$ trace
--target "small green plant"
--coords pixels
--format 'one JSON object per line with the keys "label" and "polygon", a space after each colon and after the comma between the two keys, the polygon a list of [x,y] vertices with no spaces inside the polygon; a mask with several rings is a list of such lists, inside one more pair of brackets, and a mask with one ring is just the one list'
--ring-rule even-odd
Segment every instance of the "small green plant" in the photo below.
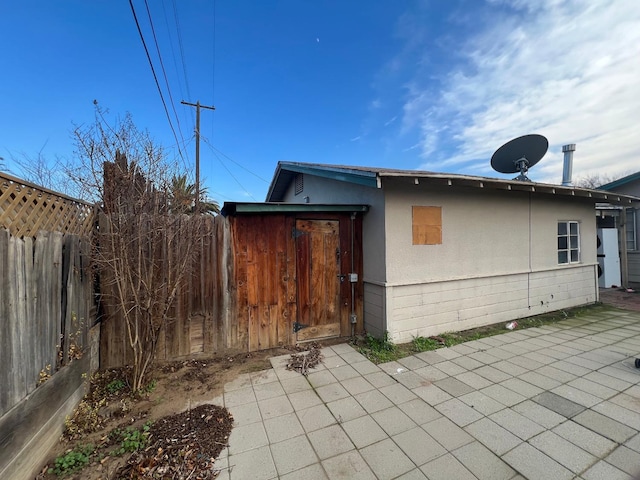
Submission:
{"label": "small green plant", "polygon": [[68,451],[63,455],[57,457],[54,462],[54,467],[50,468],[49,472],[57,475],[58,476],[65,476],[80,470],[86,466],[90,461],[90,457],[94,453],[95,449],[94,445],[90,444],[78,445],[73,449]]}
{"label": "small green plant", "polygon": [[412,343],[412,350],[416,352],[420,352],[434,350],[440,348],[442,345],[438,341],[430,338],[419,336],[413,338]]}
{"label": "small green plant", "polygon": [[379,339],[367,333],[364,340],[364,345],[359,348],[360,353],[361,353],[376,363],[382,363],[395,360],[400,357],[397,346],[390,341],[389,338],[388,332],[385,331],[383,338]]}
{"label": "small green plant", "polygon": [[145,448],[148,442],[150,434],[151,422],[148,421],[139,429],[129,426],[124,429],[117,429],[112,432],[115,441],[120,443],[119,447],[112,451],[110,455],[119,456],[125,453],[132,453]]}
{"label": "small green plant", "polygon": [[152,380],[145,386],[139,390],[139,393],[144,395],[148,395],[154,391],[157,386],[157,382],[154,378],[154,380]]}
{"label": "small green plant", "polygon": [[116,394],[126,386],[126,382],[124,380],[117,378],[108,383],[106,386],[107,391],[111,394]]}

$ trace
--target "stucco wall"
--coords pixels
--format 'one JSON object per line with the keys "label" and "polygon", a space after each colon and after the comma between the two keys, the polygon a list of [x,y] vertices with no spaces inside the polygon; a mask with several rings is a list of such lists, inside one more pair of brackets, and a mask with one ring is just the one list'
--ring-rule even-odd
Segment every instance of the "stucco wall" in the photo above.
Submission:
{"label": "stucco wall", "polygon": [[366,332],[378,338],[382,337],[386,329],[385,318],[386,290],[384,286],[368,283],[364,283],[364,327]]}
{"label": "stucco wall", "polygon": [[[363,222],[364,280],[365,284],[364,301],[365,329],[380,337],[387,329],[395,342],[409,341],[415,335],[430,335],[538,314],[547,311],[591,303],[597,301],[596,266],[596,228],[593,201],[564,196],[540,195],[534,193],[415,184],[410,178],[382,178],[382,190],[304,175],[304,192],[295,196],[293,183],[285,197],[286,202],[302,203],[307,195],[311,203],[363,203],[372,207]],[[413,245],[412,228],[412,206],[438,206],[442,208],[442,243],[437,245]],[[581,263],[568,265],[557,265],[557,221],[580,221]]]}
{"label": "stucco wall", "polygon": [[[437,188],[415,185],[396,179],[384,179],[383,186],[385,192],[387,284],[402,285],[476,277],[493,276],[568,267],[557,265],[557,221],[572,220],[580,222],[581,264],[592,265],[596,263],[596,233],[593,203],[568,197],[553,196],[543,197],[523,192],[498,192],[476,188],[463,189],[452,187]],[[412,206],[442,206],[442,245],[412,245]]]}
{"label": "stucco wall", "polygon": [[[498,192],[476,188],[429,187],[413,184],[404,179],[384,179],[386,226],[387,291],[384,296],[386,324],[392,339],[397,342],[410,341],[413,336],[434,334],[464,329],[594,302],[598,299],[595,278],[596,252],[596,229],[593,202],[568,197],[535,195],[527,192]],[[412,206],[438,206],[442,208],[442,245],[412,245]],[[557,265],[557,221],[570,221],[580,222],[581,263],[568,265]]]}
{"label": "stucco wall", "polygon": [[382,191],[378,189],[339,181],[335,181],[309,175],[304,175],[304,190],[296,196],[294,189],[295,187],[293,181],[284,197],[284,202],[295,203],[304,203],[304,197],[309,196],[309,203],[318,204],[365,204],[370,206],[369,212],[365,214],[363,225],[363,246],[364,264],[363,281],[381,283],[385,281],[384,257],[385,253],[384,240],[384,199]]}
{"label": "stucco wall", "polygon": [[372,332],[377,331],[384,332],[385,327],[383,323],[384,313],[381,303],[376,301],[375,295],[371,292],[377,292],[386,281],[385,270],[385,235],[384,197],[381,189],[357,185],[339,181],[335,181],[309,175],[304,175],[304,190],[296,196],[294,183],[291,184],[284,198],[284,202],[297,203],[304,203],[304,197],[309,196],[309,203],[348,204],[365,204],[370,206],[369,212],[365,214],[363,222],[363,279],[365,291],[365,311],[364,315],[365,329]]}

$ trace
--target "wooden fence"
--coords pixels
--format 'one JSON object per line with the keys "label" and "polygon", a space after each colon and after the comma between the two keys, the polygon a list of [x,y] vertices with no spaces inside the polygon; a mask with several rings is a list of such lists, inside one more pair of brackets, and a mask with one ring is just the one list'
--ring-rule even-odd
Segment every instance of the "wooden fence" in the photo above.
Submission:
{"label": "wooden fence", "polygon": [[[52,446],[56,443],[63,428],[64,420],[84,394],[85,374],[96,365],[89,344],[89,331],[95,320],[93,305],[94,286],[89,268],[91,230],[93,226],[93,206],[0,172],[0,478],[28,479],[34,477]],[[96,328],[91,330],[95,346]]]}
{"label": "wooden fence", "polygon": [[[248,352],[289,345],[313,338],[300,336],[309,332],[311,328],[296,333],[293,326],[298,317],[299,288],[296,267],[296,238],[292,232],[296,224],[296,215],[282,214],[230,216],[189,216],[190,227],[183,225],[184,230],[198,231],[199,235],[183,239],[193,243],[192,269],[176,300],[167,323],[161,332],[155,359],[161,361],[175,360],[197,354]],[[130,364],[133,359],[125,324],[120,315],[103,301],[101,328],[100,363],[102,369]],[[339,322],[337,335],[348,336],[351,329],[350,316],[351,300],[355,302],[358,332],[362,328],[363,298],[361,249],[356,247],[354,263],[360,279],[355,289],[356,295],[352,300],[350,282],[339,282],[340,300],[337,305]],[[339,248],[345,254],[340,257],[340,272],[351,271],[350,214],[315,215],[319,218],[333,218],[340,226]],[[361,223],[360,218],[355,222],[355,244],[360,245]],[[109,282],[102,281],[103,296],[111,296]],[[333,249],[331,256],[335,263],[336,253]]]}
{"label": "wooden fence", "polygon": [[41,231],[34,237],[18,238],[2,227],[0,234],[0,338],[0,417],[38,387],[41,378],[45,379],[71,360],[76,348],[88,346],[88,329],[92,326],[91,313],[93,286],[88,266],[89,241],[81,237],[54,232]]}
{"label": "wooden fence", "polygon": [[[161,332],[156,353],[157,360],[165,360],[183,357],[194,353],[211,352],[228,347],[224,332],[227,327],[219,319],[223,317],[222,313],[228,306],[230,288],[228,284],[229,275],[224,272],[229,252],[229,230],[224,218],[205,215],[186,217],[179,227],[187,231],[197,231],[198,235],[194,237],[185,234],[179,241],[190,242],[191,265],[170,311],[170,317]],[[117,295],[112,281],[105,274],[101,279],[101,293],[102,301],[100,358],[101,368],[109,368],[129,364],[133,360],[125,321],[112,301]],[[185,249],[178,243],[172,255]],[[162,264],[168,259],[155,260]]]}

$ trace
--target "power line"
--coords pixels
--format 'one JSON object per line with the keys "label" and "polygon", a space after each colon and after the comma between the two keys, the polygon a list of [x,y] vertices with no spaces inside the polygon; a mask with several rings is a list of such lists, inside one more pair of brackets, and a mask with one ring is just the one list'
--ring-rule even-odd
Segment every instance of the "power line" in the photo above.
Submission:
{"label": "power line", "polygon": [[135,21],[138,32],[146,54],[148,62],[152,72],[156,86],[160,96],[168,122],[178,147],[179,154],[183,161],[185,161],[180,147],[178,138],[170,116],[155,70],[139,23],[132,0],[129,0],[130,7]]}
{"label": "power line", "polygon": [[[216,0],[213,0],[213,39],[212,50],[213,48],[212,57],[212,101],[215,105],[215,77],[216,55],[216,7],[217,3]],[[212,139],[214,134],[214,121],[212,121],[211,131]],[[215,120],[215,114],[212,119]]]}
{"label": "power line", "polygon": [[[167,33],[169,40],[169,44],[177,81],[181,97],[185,99],[185,96],[181,80],[181,75],[178,69],[178,63],[175,52],[173,39],[171,33],[171,28],[169,22],[165,0],[162,0],[162,8],[165,25]],[[193,111],[189,110],[189,117],[192,123],[195,123],[194,115]],[[182,108],[182,112],[184,116],[183,119],[187,120],[187,111]]]}
{"label": "power line", "polygon": [[184,137],[182,132],[179,118],[176,110],[171,91],[164,64],[157,39],[153,22],[149,6],[147,0],[144,0],[145,5],[149,21],[151,28],[152,34],[161,68],[164,78],[168,94],[170,99],[170,103],[174,113],[177,122],[179,135],[184,144]]}
{"label": "power line", "polygon": [[255,201],[257,201],[253,195],[247,190],[233,174],[225,164],[220,157],[211,144],[204,138],[205,143],[211,148],[212,152],[226,171],[249,197]]}
{"label": "power line", "polygon": [[208,143],[211,149],[215,150],[219,154],[223,156],[239,167],[260,180],[268,184],[271,182],[263,178],[254,172],[245,167],[221,151],[211,144],[209,140],[204,137],[202,137],[204,141]]}
{"label": "power line", "polygon": [[176,4],[176,0],[172,0],[173,7],[174,13],[174,18],[176,25],[176,29],[178,37],[179,47],[181,57],[186,89],[188,98],[192,98],[190,91],[187,72],[183,45],[180,26],[178,13]]}

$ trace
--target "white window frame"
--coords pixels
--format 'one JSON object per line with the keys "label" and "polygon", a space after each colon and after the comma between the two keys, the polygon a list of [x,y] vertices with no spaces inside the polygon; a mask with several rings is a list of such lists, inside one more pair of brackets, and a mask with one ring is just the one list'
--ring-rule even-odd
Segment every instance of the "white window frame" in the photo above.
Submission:
{"label": "white window frame", "polygon": [[[637,218],[636,214],[637,210],[633,208],[625,208],[625,221],[626,237],[625,239],[626,243],[627,251],[637,251],[637,226],[636,224]],[[628,236],[631,235],[631,238]]]}
{"label": "white window frame", "polygon": [[[566,265],[580,263],[581,259],[580,244],[580,223],[577,221],[558,221],[557,234],[557,260],[559,265]],[[564,228],[560,227],[564,224]],[[564,230],[563,234],[560,230]]]}

